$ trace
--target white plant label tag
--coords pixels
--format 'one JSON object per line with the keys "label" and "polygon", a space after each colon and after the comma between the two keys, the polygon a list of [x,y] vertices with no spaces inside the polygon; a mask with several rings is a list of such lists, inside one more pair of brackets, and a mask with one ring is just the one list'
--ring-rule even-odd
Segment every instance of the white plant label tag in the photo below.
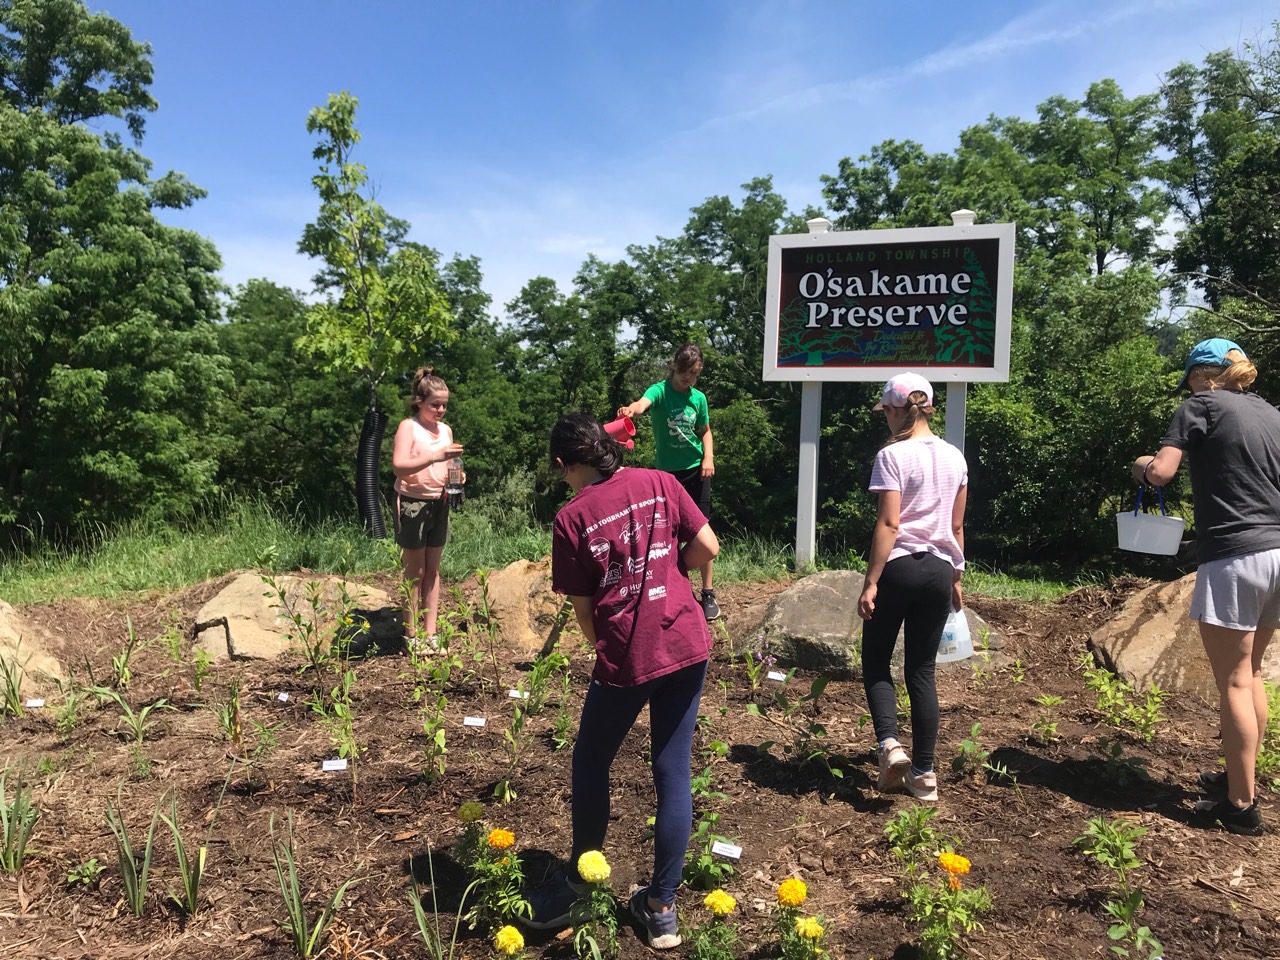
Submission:
{"label": "white plant label tag", "polygon": [[785,681],[787,678],[785,673],[776,670],[772,670],[767,673],[767,679],[775,681]]}
{"label": "white plant label tag", "polygon": [[528,700],[529,696],[529,692],[512,689],[508,691],[508,697],[512,699]]}
{"label": "white plant label tag", "polygon": [[486,726],[486,718],[482,717],[466,716],[463,720],[463,724],[464,726],[481,728]]}
{"label": "white plant label tag", "polygon": [[736,860],[740,859],[742,852],[742,847],[720,841],[716,841],[712,843],[711,851],[712,853]]}
{"label": "white plant label tag", "polygon": [[289,698],[289,694],[285,692],[278,693],[276,698],[279,702],[284,703],[288,702]]}
{"label": "white plant label tag", "polygon": [[329,759],[322,761],[322,771],[329,772],[347,770],[348,762],[346,758],[337,758],[335,759]]}
{"label": "white plant label tag", "polygon": [[25,705],[26,708],[43,708],[45,705],[45,700],[40,698],[34,698],[26,700]]}

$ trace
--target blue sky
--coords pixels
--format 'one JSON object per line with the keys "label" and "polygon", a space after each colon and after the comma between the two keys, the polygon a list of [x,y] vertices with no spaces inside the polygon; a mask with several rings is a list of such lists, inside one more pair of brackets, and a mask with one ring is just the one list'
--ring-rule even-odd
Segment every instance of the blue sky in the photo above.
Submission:
{"label": "blue sky", "polygon": [[181,170],[210,195],[169,220],[212,238],[224,258],[224,279],[232,286],[259,275],[308,293],[314,266],[295,251],[303,227],[317,212],[307,112],[343,88],[359,97],[360,159],[388,211],[412,222],[411,237],[443,252],[479,256],[497,313],[532,276],[552,276],[565,290],[587,254],[617,260],[629,245],[680,233],[690,209],[712,195],[741,196],[740,184],[767,173],[793,209],[821,203],[819,176],[886,139],[915,139],[936,152],[954,149],[960,131],[992,115],[1032,117],[1038,104],[1057,93],[1078,99],[1092,81],[1113,77],[1130,96],[1156,89],[1161,73],[1178,63],[1270,34],[1277,7],[1261,0],[1089,0],[871,3],[848,0],[701,0],[630,2],[563,0],[339,3],[328,0],[221,0],[217,3],[89,0],[91,10],[109,12],[154,48],[156,112],[150,116],[142,149],[160,171]]}

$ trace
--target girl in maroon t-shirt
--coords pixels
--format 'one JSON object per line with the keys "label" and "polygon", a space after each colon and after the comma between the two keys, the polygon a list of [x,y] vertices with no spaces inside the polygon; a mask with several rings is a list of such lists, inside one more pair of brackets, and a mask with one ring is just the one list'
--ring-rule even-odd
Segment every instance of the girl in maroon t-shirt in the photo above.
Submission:
{"label": "girl in maroon t-shirt", "polygon": [[582,632],[596,649],[597,659],[583,708],[572,760],[572,853],[568,874],[529,894],[535,929],[565,926],[581,887],[575,864],[582,853],[603,848],[609,816],[609,770],[619,748],[645,703],[650,709],[652,768],[657,800],[653,877],[648,887],[634,891],[629,906],[651,946],[662,950],[680,945],[674,902],[692,826],[690,754],[711,643],[702,608],[695,599],[686,570],[699,568],[718,554],[719,544],[707,521],[677,479],[661,471],[622,467],[622,449],[593,418],[581,414],[562,418],[551,431],[550,457],[575,493],[557,515],[553,529],[552,588],[570,596]]}

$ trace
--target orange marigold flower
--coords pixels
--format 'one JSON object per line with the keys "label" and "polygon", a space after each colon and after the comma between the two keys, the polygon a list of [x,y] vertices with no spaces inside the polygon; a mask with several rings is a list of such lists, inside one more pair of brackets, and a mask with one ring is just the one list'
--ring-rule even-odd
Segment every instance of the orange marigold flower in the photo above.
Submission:
{"label": "orange marigold flower", "polygon": [[960,855],[949,852],[942,852],[938,858],[940,867],[948,873],[954,876],[968,874],[970,870],[970,861],[966,858]]}
{"label": "orange marigold flower", "polygon": [[506,849],[512,847],[515,841],[515,837],[513,832],[499,828],[495,828],[488,833],[487,840],[488,846],[494,849]]}

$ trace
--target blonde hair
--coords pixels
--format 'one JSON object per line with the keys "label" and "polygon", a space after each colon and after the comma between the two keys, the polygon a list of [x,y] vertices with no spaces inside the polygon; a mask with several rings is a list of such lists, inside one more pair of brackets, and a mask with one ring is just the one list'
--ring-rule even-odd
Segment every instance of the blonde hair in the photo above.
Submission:
{"label": "blonde hair", "polygon": [[1209,390],[1226,389],[1236,391],[1244,391],[1256,380],[1258,372],[1254,364],[1240,350],[1230,350],[1225,356],[1231,363],[1225,366],[1209,365],[1197,365],[1191,369],[1190,374],[1198,374],[1203,377]]}
{"label": "blonde hair", "polygon": [[913,391],[908,396],[908,403],[902,407],[893,407],[887,408],[900,410],[904,417],[903,423],[893,432],[885,445],[887,446],[910,438],[921,419],[929,420],[935,412],[935,407],[929,402],[926,394],[921,391]]}
{"label": "blonde hair", "polygon": [[423,367],[416,371],[414,377],[411,397],[407,404],[410,411],[415,415],[419,412],[422,403],[428,400],[432,394],[441,391],[448,392],[449,388],[443,379],[435,375],[432,367]]}

